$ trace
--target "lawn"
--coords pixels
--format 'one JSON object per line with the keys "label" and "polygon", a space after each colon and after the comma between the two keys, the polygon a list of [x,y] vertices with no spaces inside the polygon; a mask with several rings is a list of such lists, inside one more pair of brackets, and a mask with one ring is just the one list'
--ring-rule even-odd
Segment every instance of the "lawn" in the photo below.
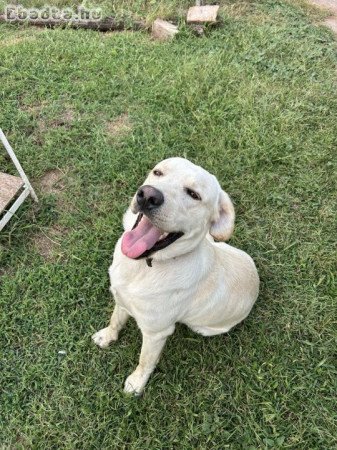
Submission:
{"label": "lawn", "polygon": [[[29,200],[0,235],[0,336],[1,368],[0,449],[273,449],[337,449],[336,403],[336,218],[336,146],[337,142],[336,41],[328,30],[315,24],[320,15],[300,4],[279,0],[262,0],[258,2],[223,2],[221,27],[207,31],[206,36],[197,39],[182,23],[180,35],[172,42],[160,43],[151,40],[146,32],[100,33],[81,30],[46,30],[0,25],[0,123],[41,198],[38,206]],[[169,341],[142,398],[130,398],[122,393],[124,379],[136,367],[141,341],[135,322],[130,320],[117,343],[104,352],[91,343],[90,334],[106,325],[113,307],[107,272],[116,240],[122,232],[121,217],[133,193],[154,163],[168,156],[185,156],[215,174],[236,205],[236,228],[230,243],[248,252],[256,262],[261,279],[261,294],[249,318],[228,334],[205,339],[180,324]],[[9,161],[0,153],[0,170],[11,171]]]}

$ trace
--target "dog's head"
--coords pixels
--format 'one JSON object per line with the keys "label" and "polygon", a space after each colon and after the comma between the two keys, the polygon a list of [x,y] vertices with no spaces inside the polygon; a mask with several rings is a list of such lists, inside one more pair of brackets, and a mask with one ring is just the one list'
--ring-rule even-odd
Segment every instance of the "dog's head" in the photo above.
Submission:
{"label": "dog's head", "polygon": [[137,259],[150,256],[157,260],[165,260],[191,251],[198,245],[208,232],[217,240],[228,240],[233,231],[235,215],[233,205],[227,193],[222,190],[215,176],[198,166],[183,158],[169,158],[157,164],[148,176],[133,198],[129,209],[124,217],[124,226],[126,230],[122,239],[122,252],[130,258]]}

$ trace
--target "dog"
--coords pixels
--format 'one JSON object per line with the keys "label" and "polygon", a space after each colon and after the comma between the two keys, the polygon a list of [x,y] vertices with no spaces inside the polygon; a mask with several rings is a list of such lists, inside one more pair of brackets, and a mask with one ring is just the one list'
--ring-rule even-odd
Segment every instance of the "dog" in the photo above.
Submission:
{"label": "dog", "polygon": [[135,319],[142,334],[142,346],[138,367],[125,381],[124,392],[140,395],[157,363],[167,339],[174,331],[176,322],[182,323],[204,336],[209,336],[225,333],[248,316],[258,296],[259,278],[254,262],[248,254],[223,242],[229,239],[233,232],[235,216],[234,207],[227,193],[222,190],[215,176],[186,159],[175,157],[164,160],[156,165],[134,196],[130,206],[124,216],[123,223],[125,231],[116,245],[112,264],[109,269],[111,289],[116,304],[108,327],[102,329],[92,336],[93,341],[102,349],[118,339],[118,335],[130,316]]}

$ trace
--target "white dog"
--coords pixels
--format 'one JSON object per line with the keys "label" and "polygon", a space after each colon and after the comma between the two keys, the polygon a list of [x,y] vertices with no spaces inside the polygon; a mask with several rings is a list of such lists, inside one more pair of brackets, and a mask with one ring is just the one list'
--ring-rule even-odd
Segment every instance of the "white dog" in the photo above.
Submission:
{"label": "white dog", "polygon": [[254,262],[245,252],[223,243],[214,242],[213,237],[217,240],[228,240],[233,231],[235,214],[231,199],[221,188],[216,178],[205,170],[182,158],[170,158],[159,163],[151,172],[134,197],[124,217],[124,227],[126,231],[118,241],[115,249],[113,262],[109,269],[111,288],[116,304],[109,326],[92,335],[94,342],[102,348],[117,340],[118,334],[130,316],[134,317],[142,333],[143,342],[138,367],[126,380],[124,391],[136,394],[141,393],[155,367],[168,336],[173,333],[177,322],[183,323],[204,336],[209,336],[227,332],[234,326],[246,318],[258,296],[259,278]]}

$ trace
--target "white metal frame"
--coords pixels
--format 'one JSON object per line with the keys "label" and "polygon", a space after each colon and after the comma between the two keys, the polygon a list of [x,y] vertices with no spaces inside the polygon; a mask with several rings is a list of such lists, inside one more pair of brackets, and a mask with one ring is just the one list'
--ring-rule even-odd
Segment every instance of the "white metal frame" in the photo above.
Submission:
{"label": "white metal frame", "polygon": [[12,148],[9,143],[1,128],[0,129],[0,139],[17,170],[23,182],[23,190],[16,200],[4,214],[0,220],[0,232],[8,222],[10,220],[21,205],[30,194],[34,200],[38,203],[38,199],[34,190],[30,183],[28,178],[25,173]]}

